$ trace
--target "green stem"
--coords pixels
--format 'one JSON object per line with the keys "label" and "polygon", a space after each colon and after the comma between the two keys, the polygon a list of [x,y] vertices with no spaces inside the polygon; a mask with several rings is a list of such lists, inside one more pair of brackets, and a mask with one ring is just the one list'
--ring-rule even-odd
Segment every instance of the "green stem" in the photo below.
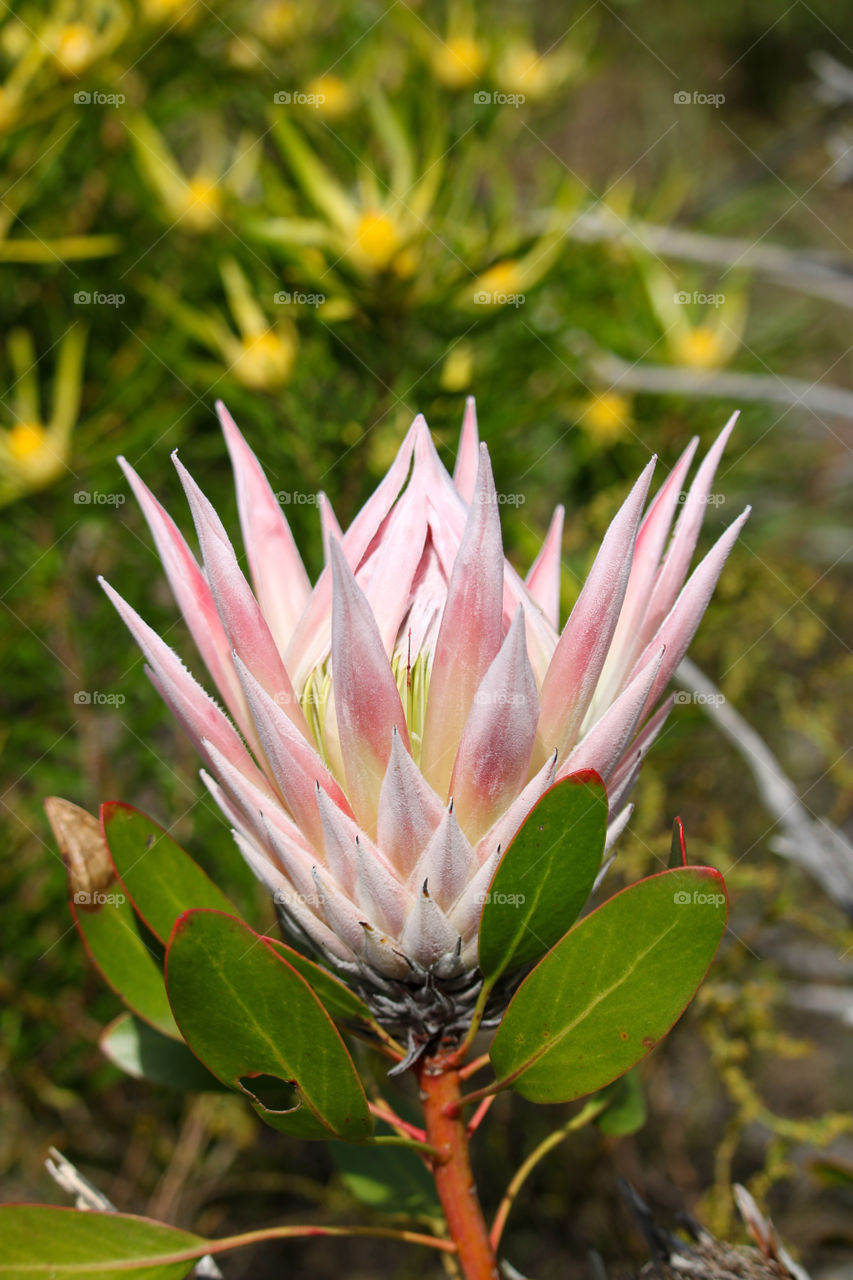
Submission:
{"label": "green stem", "polygon": [[508,1215],[521,1188],[533,1170],[545,1156],[571,1133],[583,1127],[604,1110],[608,1104],[603,1100],[595,1100],[587,1103],[581,1111],[560,1129],[553,1132],[538,1145],[517,1170],[508,1186],[497,1211],[489,1237],[493,1249],[497,1249]]}

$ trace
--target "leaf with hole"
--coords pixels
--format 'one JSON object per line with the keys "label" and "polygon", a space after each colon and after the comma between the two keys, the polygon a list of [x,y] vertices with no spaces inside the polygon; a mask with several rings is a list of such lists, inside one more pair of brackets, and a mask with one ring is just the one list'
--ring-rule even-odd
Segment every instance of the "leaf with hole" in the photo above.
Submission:
{"label": "leaf with hole", "polygon": [[337,1137],[352,1141],[369,1140],[373,1128],[364,1091],[345,1045],[328,1014],[303,978],[284,960],[275,946],[237,919],[219,911],[192,910],[177,920],[167,952],[166,983],[175,1019],[190,1048],[219,1080],[249,1097],[257,1113],[273,1127],[299,1137],[322,1138]]}

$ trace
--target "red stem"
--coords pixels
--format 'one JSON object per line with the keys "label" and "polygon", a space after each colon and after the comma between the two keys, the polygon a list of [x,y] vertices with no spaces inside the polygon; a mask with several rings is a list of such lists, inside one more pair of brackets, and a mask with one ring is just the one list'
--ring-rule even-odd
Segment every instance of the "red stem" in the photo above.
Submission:
{"label": "red stem", "polygon": [[440,1057],[423,1060],[417,1070],[428,1141],[439,1153],[432,1161],[433,1176],[451,1237],[457,1249],[457,1260],[465,1280],[499,1280],[497,1262],[480,1205],[470,1163],[466,1126],[459,1104],[461,1094],[459,1072]]}

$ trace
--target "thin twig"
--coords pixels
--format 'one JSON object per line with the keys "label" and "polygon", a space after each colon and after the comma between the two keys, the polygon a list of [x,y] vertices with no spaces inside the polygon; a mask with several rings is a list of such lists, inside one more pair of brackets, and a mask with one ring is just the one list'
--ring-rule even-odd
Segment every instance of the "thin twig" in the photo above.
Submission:
{"label": "thin twig", "polygon": [[775,852],[802,867],[848,915],[853,916],[853,847],[843,833],[824,818],[816,818],[802,803],[794,786],[767,745],[756,731],[724,697],[710,679],[690,659],[683,659],[675,673],[676,683],[698,695],[698,701],[709,717],[740,754],[750,769],[765,807],[781,827],[783,834],[772,841],[770,846]]}
{"label": "thin twig", "polygon": [[627,222],[617,218],[605,206],[597,205],[584,210],[568,230],[569,237],[585,243],[605,242],[624,245],[646,253],[747,272],[753,271],[782,285],[842,306],[853,308],[853,262],[837,256],[813,251],[803,252],[779,245],[769,245],[736,238],[713,236],[676,227],[656,225],[639,221]]}
{"label": "thin twig", "polygon": [[596,378],[610,390],[624,390],[656,394],[675,394],[693,397],[765,402],[802,407],[818,415],[824,414],[853,420],[853,392],[845,388],[798,378],[727,370],[701,371],[689,367],[630,363],[611,353],[599,353],[591,356],[590,367]]}
{"label": "thin twig", "polygon": [[587,1102],[583,1109],[565,1125],[553,1132],[536,1147],[518,1169],[509,1184],[496,1213],[490,1234],[490,1240],[493,1248],[497,1249],[505,1224],[514,1202],[522,1186],[535,1168],[547,1154],[573,1132],[583,1127],[604,1110],[608,1104],[606,1100],[598,1099]]}

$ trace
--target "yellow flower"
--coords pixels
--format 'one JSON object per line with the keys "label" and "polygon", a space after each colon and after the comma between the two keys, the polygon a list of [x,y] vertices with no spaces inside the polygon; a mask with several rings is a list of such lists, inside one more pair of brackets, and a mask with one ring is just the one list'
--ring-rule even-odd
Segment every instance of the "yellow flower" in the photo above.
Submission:
{"label": "yellow flower", "polygon": [[478,80],[485,66],[486,56],[482,45],[472,36],[460,34],[449,38],[445,41],[436,43],[432,55],[432,69],[437,79],[449,89],[462,89]]}
{"label": "yellow flower", "polygon": [[168,22],[175,25],[179,29],[184,28],[192,24],[198,16],[198,7],[197,0],[142,0],[142,9],[144,17],[152,23],[163,23]]}
{"label": "yellow flower", "polygon": [[290,0],[272,0],[274,1],[263,5],[255,21],[256,29],[259,35],[269,43],[276,44],[286,41],[295,33],[304,15],[300,10],[300,6]]}
{"label": "yellow flower", "polygon": [[78,76],[92,62],[98,51],[96,33],[85,23],[72,23],[65,26],[59,31],[54,48],[54,56],[61,74],[67,76]]}
{"label": "yellow flower", "polygon": [[700,324],[682,333],[669,334],[668,344],[674,358],[680,363],[689,367],[699,369],[712,369],[725,363],[731,354],[730,335],[724,330],[706,325]]}
{"label": "yellow flower", "polygon": [[540,54],[534,46],[522,42],[516,42],[506,47],[499,60],[496,69],[496,82],[501,90],[531,99],[543,98],[561,83],[575,67],[575,60],[569,53]]}
{"label": "yellow flower", "polygon": [[210,228],[221,216],[222,200],[220,188],[216,178],[208,175],[197,174],[186,185],[186,195],[184,220],[193,230],[204,231]]}
{"label": "yellow flower", "polygon": [[381,210],[369,209],[362,214],[356,224],[352,247],[355,255],[363,260],[371,269],[379,271],[387,268],[400,246],[399,230],[391,216]]}
{"label": "yellow flower", "polygon": [[270,329],[265,332],[242,338],[240,353],[231,368],[232,374],[245,386],[254,390],[275,390],[286,382],[292,368],[296,349],[295,334],[288,329]]}
{"label": "yellow flower", "polygon": [[314,78],[306,85],[306,93],[317,101],[313,102],[320,114],[334,120],[344,117],[353,108],[355,101],[353,92],[344,80],[334,74],[328,73]]}
{"label": "yellow flower", "polygon": [[631,419],[632,407],[630,398],[612,391],[606,391],[599,395],[593,395],[582,405],[580,420],[583,426],[598,443],[609,445],[623,436]]}
{"label": "yellow flower", "polygon": [[440,376],[440,385],[443,390],[453,394],[466,390],[472,383],[474,367],[474,350],[470,343],[461,340],[449,352],[443,363]]}

